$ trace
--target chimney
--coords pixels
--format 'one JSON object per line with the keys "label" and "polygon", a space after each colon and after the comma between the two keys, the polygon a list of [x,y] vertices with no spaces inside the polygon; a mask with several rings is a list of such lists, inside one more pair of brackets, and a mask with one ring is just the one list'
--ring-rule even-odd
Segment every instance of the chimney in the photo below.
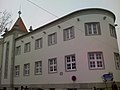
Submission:
{"label": "chimney", "polygon": [[5,28],[5,32],[8,32],[8,30],[9,29]]}
{"label": "chimney", "polygon": [[32,26],[30,26],[29,30],[30,32],[33,31]]}

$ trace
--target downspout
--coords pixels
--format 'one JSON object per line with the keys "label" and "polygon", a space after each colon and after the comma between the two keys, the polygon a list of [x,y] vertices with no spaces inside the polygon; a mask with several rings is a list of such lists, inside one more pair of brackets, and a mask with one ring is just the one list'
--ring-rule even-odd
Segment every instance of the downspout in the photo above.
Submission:
{"label": "downspout", "polygon": [[3,43],[4,40],[1,41],[2,48],[1,49],[2,53],[0,59],[1,57],[1,61],[0,70],[1,68],[0,73],[0,88],[2,86],[1,81],[2,83],[2,71],[3,59],[3,54],[4,42]]}
{"label": "downspout", "polygon": [[12,49],[12,53],[11,57],[12,55],[11,60],[11,64],[10,77],[10,86],[11,90],[14,90],[14,69],[15,57],[15,39],[16,33],[14,31],[13,36],[13,42]]}

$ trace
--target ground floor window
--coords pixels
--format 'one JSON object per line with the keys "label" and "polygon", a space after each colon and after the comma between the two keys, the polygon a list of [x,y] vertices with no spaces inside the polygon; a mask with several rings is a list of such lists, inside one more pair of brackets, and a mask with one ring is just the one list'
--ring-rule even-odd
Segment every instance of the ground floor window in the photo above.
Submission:
{"label": "ground floor window", "polygon": [[114,57],[116,69],[119,70],[120,70],[120,57],[119,53],[114,53]]}
{"label": "ground floor window", "polygon": [[69,55],[65,56],[65,61],[66,67],[66,71],[71,71],[76,70],[76,61],[75,54],[71,54],[73,55]]}
{"label": "ground floor window", "polygon": [[104,64],[103,53],[101,52],[88,52],[88,56],[89,66],[90,69],[104,69]]}

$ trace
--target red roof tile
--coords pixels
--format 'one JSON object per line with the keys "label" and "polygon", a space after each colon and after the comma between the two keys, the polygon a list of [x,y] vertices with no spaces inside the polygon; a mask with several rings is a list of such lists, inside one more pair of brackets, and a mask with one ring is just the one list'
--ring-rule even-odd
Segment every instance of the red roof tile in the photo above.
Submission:
{"label": "red roof tile", "polygon": [[13,26],[11,30],[11,31],[15,29],[14,28],[18,27],[18,30],[21,30],[23,32],[28,32],[25,26],[21,17],[19,17]]}

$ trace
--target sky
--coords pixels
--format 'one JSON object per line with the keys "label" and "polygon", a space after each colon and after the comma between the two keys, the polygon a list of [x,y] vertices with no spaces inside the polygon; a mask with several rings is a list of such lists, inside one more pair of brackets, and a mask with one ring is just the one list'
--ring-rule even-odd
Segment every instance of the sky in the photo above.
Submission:
{"label": "sky", "polygon": [[35,29],[48,23],[55,20],[72,12],[83,9],[88,8],[101,8],[106,9],[114,13],[116,17],[116,21],[115,23],[119,25],[116,28],[117,35],[118,39],[118,43],[120,47],[120,0],[0,0],[0,12],[3,12],[5,9],[8,13],[9,11],[12,15],[13,25],[19,16],[18,11],[20,10],[22,12],[21,16],[28,30],[30,26],[32,26],[34,30]]}

